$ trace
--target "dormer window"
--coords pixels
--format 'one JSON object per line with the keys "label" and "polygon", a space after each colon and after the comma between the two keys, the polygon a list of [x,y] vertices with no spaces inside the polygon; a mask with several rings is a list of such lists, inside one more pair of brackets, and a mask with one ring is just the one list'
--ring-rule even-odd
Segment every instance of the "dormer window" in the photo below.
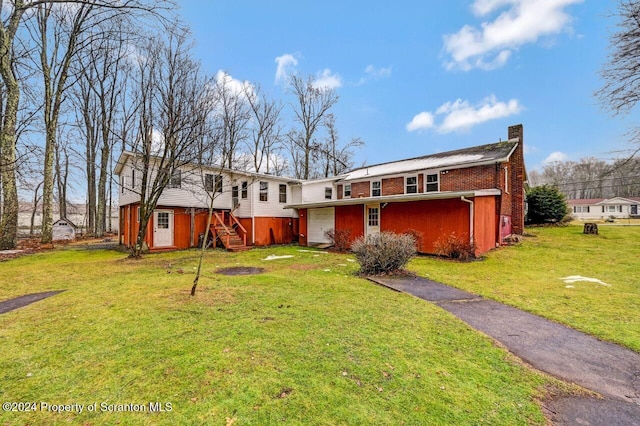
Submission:
{"label": "dormer window", "polygon": [[330,200],[332,199],[332,188],[330,187],[325,187],[325,199]]}
{"label": "dormer window", "polygon": [[427,174],[425,175],[426,185],[426,192],[438,192],[439,190],[439,176],[438,172],[433,174]]}
{"label": "dormer window", "polygon": [[351,184],[344,184],[343,189],[343,198],[351,198]]}
{"label": "dormer window", "polygon": [[406,178],[405,187],[405,193],[408,194],[414,194],[418,192],[418,180],[417,176],[411,176]]}
{"label": "dormer window", "polygon": [[376,197],[382,196],[381,195],[381,181],[372,181],[371,184],[371,196]]}

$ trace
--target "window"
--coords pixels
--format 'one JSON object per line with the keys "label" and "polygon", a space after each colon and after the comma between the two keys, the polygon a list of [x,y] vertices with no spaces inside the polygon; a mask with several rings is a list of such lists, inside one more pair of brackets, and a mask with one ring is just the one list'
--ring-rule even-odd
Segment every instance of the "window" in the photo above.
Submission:
{"label": "window", "polygon": [[379,181],[373,181],[371,184],[371,196],[377,197],[375,196],[381,196],[381,182]]}
{"label": "window", "polygon": [[259,200],[262,201],[268,201],[268,182],[263,181],[259,181]]}
{"label": "window", "polygon": [[332,199],[332,188],[330,187],[325,187],[325,199],[329,199],[328,200]]}
{"label": "window", "polygon": [[215,192],[220,193],[222,193],[223,189],[223,179],[222,175],[216,175],[215,178]]}
{"label": "window", "polygon": [[167,212],[158,212],[157,215],[157,228],[162,229],[169,229],[169,213]]}
{"label": "window", "polygon": [[232,207],[235,209],[239,204],[238,196],[239,194],[239,188],[236,184],[236,186],[232,186]]}
{"label": "window", "polygon": [[279,202],[282,203],[286,203],[287,201],[287,186],[284,184],[280,184],[279,187]]}
{"label": "window", "polygon": [[181,170],[174,170],[171,176],[168,184],[168,188],[181,188]]}
{"label": "window", "polygon": [[243,181],[241,184],[241,198],[243,199],[247,199],[248,197],[248,183],[247,181]]}
{"label": "window", "polygon": [[412,176],[406,178],[405,192],[408,194],[413,194],[418,192],[418,181],[417,176]]}
{"label": "window", "polygon": [[607,205],[607,212],[616,212],[617,210],[617,206],[613,205],[609,205],[608,207]]}
{"label": "window", "polygon": [[136,187],[136,176],[135,169],[132,169],[131,178],[131,187],[132,189]]}
{"label": "window", "polygon": [[375,227],[379,226],[379,208],[375,207],[369,207],[368,210],[368,226],[371,227]]}
{"label": "window", "polygon": [[427,174],[426,177],[426,192],[438,192],[439,190],[439,175],[440,174],[437,173],[433,174]]}
{"label": "window", "polygon": [[351,196],[351,184],[344,184],[343,191],[343,198],[350,198]]}
{"label": "window", "polygon": [[205,174],[205,190],[208,192],[213,192],[214,184],[214,175],[210,174]]}
{"label": "window", "polygon": [[575,214],[576,213],[589,213],[590,209],[589,206],[574,206],[573,210]]}
{"label": "window", "polygon": [[124,194],[125,190],[125,176],[121,176],[120,179],[121,193]]}

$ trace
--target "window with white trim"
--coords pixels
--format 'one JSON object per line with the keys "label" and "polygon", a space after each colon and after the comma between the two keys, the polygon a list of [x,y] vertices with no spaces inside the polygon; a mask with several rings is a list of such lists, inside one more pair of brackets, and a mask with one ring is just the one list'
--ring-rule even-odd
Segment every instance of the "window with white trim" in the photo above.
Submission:
{"label": "window with white trim", "polygon": [[224,192],[223,191],[223,176],[221,175],[216,175],[215,178],[215,192],[220,193]]}
{"label": "window with white trim", "polygon": [[134,189],[135,189],[136,185],[136,173],[135,169],[132,169],[131,178],[131,188]]}
{"label": "window with white trim", "polygon": [[372,181],[371,184],[371,196],[376,197],[382,196],[381,195],[381,181]]}
{"label": "window with white trim", "polygon": [[343,198],[351,198],[351,184],[344,184],[343,189]]}
{"label": "window with white trim", "polygon": [[181,170],[177,169],[178,170],[174,170],[171,176],[168,184],[168,188],[181,188]]}
{"label": "window with white trim", "polygon": [[208,192],[213,192],[214,188],[214,175],[212,174],[205,174],[205,183],[204,181],[205,190]]}
{"label": "window with white trim", "polygon": [[264,202],[268,201],[268,182],[264,181],[260,181],[259,184],[259,200]]}
{"label": "window with white trim", "polygon": [[439,190],[439,173],[436,173],[432,174],[426,174],[425,177],[426,188],[426,192],[438,192]]}
{"label": "window with white trim", "polygon": [[405,184],[405,193],[408,194],[414,194],[418,192],[418,180],[417,176],[408,176],[410,177],[406,177]]}
{"label": "window with white trim", "polygon": [[285,184],[280,184],[279,187],[279,202],[282,203],[286,203],[287,201],[287,185]]}
{"label": "window with white trim", "polygon": [[590,211],[590,210],[589,206],[574,206],[573,209],[574,213],[589,213]]}
{"label": "window with white trim", "polygon": [[332,188],[330,187],[325,187],[325,199],[331,200],[332,198]]}
{"label": "window with white trim", "polygon": [[246,181],[242,181],[241,186],[241,198],[243,199],[247,199],[248,197],[248,182]]}

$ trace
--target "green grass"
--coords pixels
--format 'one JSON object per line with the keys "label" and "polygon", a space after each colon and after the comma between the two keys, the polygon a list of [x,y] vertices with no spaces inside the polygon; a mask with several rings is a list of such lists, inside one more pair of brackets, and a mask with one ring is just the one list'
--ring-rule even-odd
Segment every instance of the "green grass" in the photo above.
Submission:
{"label": "green grass", "polygon": [[[298,251],[295,247],[260,249],[238,254],[209,252],[196,298],[188,296],[198,255],[193,251],[149,255],[139,261],[127,260],[125,254],[112,251],[82,251],[70,247],[0,263],[0,301],[26,293],[63,289],[68,291],[0,316],[0,401],[35,402],[39,411],[26,413],[0,412],[0,424],[180,424],[259,425],[282,424],[410,424],[545,424],[537,399],[544,397],[544,389],[559,384],[518,364],[509,354],[444,311],[424,301],[385,289],[353,275],[357,268],[349,256]],[[150,402],[171,403],[171,411],[158,413],[100,412],[101,404],[145,404]],[[229,277],[214,273],[218,266],[257,266],[267,268],[261,275]],[[84,413],[55,413],[42,411],[40,403],[84,405]],[[262,261],[269,254],[294,255],[289,259]],[[98,412],[88,412],[86,407],[96,402]]]}
{"label": "green grass", "polygon": [[[599,226],[599,235],[584,235],[581,226],[533,228],[526,230],[534,235],[518,246],[500,249],[489,253],[483,261],[467,263],[456,263],[446,260],[424,257],[416,259],[411,263],[410,268],[421,275],[546,317],[609,341],[616,342],[640,352],[640,227]],[[561,278],[574,275],[599,279],[610,286],[587,282],[565,283]]]}

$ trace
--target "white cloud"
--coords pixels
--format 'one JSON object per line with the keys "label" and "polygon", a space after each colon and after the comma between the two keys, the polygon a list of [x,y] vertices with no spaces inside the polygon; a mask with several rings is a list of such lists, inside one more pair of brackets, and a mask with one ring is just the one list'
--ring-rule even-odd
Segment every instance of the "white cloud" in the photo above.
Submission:
{"label": "white cloud", "polygon": [[247,81],[242,81],[234,78],[229,74],[225,71],[219,70],[216,74],[216,84],[223,87],[231,93],[236,96],[243,98],[248,95],[252,95],[254,91],[253,85]]}
{"label": "white cloud", "polygon": [[480,17],[484,17],[501,9],[508,7],[492,21],[485,21],[480,24],[480,28],[468,25],[463,26],[457,33],[444,35],[444,49],[451,58],[445,65],[448,69],[456,69],[469,70],[475,68],[488,70],[498,68],[505,64],[513,52],[523,45],[536,42],[540,37],[559,33],[564,30],[570,30],[571,16],[565,12],[565,8],[573,4],[580,3],[584,0],[476,0],[471,7],[473,12]]}
{"label": "white cloud", "polygon": [[282,54],[284,55],[275,58],[275,62],[277,63],[277,67],[275,77],[275,83],[285,83],[291,74],[295,74],[296,68],[298,64],[297,55],[291,54]]}
{"label": "white cloud", "polygon": [[[519,113],[523,108],[517,99],[512,99],[507,102],[498,101],[494,95],[491,95],[474,106],[466,100],[459,99],[453,102],[446,102],[436,109],[435,113],[427,112],[423,112],[415,116],[414,118],[406,127],[408,131],[412,131],[420,129],[427,129],[433,127],[440,133],[447,133],[466,130],[478,124],[492,120],[507,117]],[[442,116],[443,118],[440,124],[435,125],[435,117]],[[420,127],[420,123],[425,124]],[[426,121],[430,118],[431,122]]]}
{"label": "white cloud", "polygon": [[313,83],[314,88],[319,89],[334,89],[338,88],[342,86],[342,81],[341,77],[337,74],[332,74],[330,69],[327,68],[320,72],[319,72],[316,78]]}
{"label": "white cloud", "polygon": [[542,162],[545,164],[550,164],[556,162],[563,162],[567,160],[568,160],[568,155],[562,152],[556,151],[557,152],[553,152]]}
{"label": "white cloud", "polygon": [[369,76],[375,79],[390,77],[392,72],[392,67],[386,67],[376,68],[374,65],[370,64],[365,69],[365,73]]}
{"label": "white cloud", "polygon": [[432,128],[434,125],[434,117],[432,113],[426,112],[422,112],[413,117],[412,121],[406,125],[406,129],[410,132],[418,130],[424,130]]}

